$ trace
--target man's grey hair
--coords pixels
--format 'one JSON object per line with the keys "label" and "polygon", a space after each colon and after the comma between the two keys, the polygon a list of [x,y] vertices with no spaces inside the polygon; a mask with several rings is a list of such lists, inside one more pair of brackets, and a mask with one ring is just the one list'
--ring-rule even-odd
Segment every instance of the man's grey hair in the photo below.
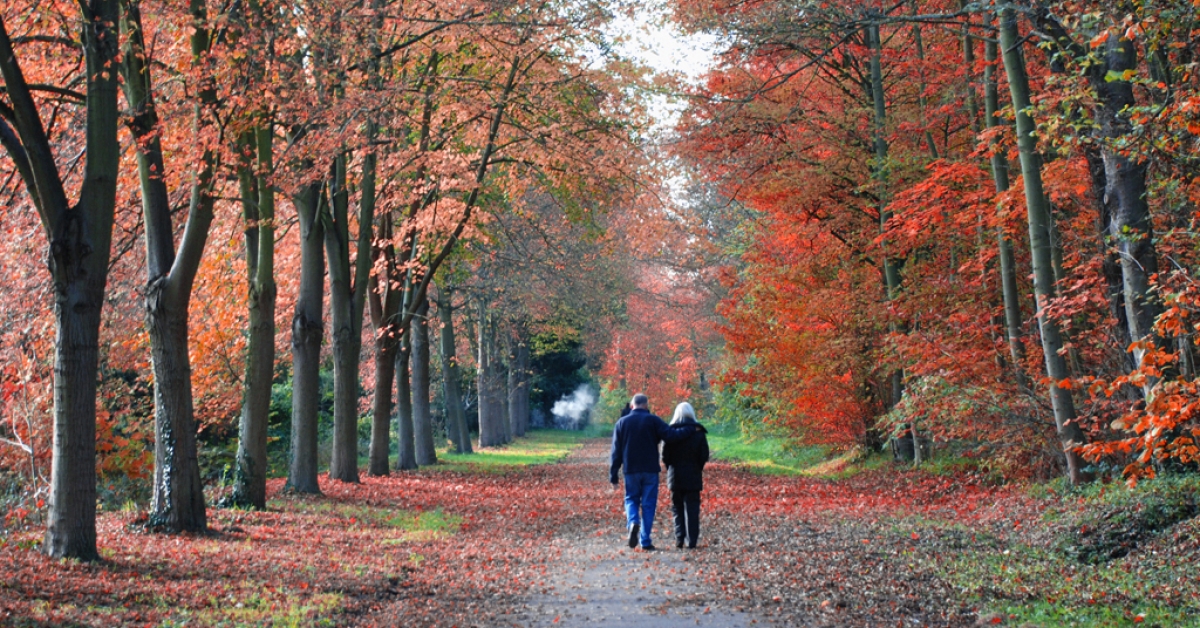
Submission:
{"label": "man's grey hair", "polygon": [[648,408],[649,401],[647,395],[639,393],[634,395],[631,402],[631,406],[635,408]]}

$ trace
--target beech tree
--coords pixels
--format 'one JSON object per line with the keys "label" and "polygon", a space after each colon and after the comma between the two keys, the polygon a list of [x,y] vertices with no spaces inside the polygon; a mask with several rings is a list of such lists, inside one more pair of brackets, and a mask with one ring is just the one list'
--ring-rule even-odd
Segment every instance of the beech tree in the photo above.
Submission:
{"label": "beech tree", "polygon": [[[119,167],[118,110],[119,7],[117,1],[95,0],[78,5],[79,43],[51,36],[42,43],[36,37],[28,40],[31,44],[69,50],[65,63],[81,51],[84,94],[72,97],[79,106],[77,115],[83,129],[84,169],[74,202],[68,197],[66,168],[59,163],[35,87],[27,80],[27,70],[10,34],[9,25],[17,11],[0,11],[0,72],[5,82],[5,99],[0,107],[0,140],[24,182],[26,191],[40,218],[49,245],[47,258],[54,284],[54,309],[56,322],[54,404],[54,443],[45,549],[50,556],[97,559],[95,522],[96,506],[95,466],[97,365],[100,323],[107,277]],[[50,83],[49,93],[62,92]]]}
{"label": "beech tree", "polygon": [[[218,148],[203,145],[191,186],[188,219],[177,253],[175,249],[170,194],[164,178],[167,170],[161,138],[162,133],[139,2],[126,2],[122,24],[126,40],[122,68],[126,98],[133,112],[129,125],[138,148],[137,157],[145,226],[148,280],[146,301],[154,371],[155,401],[155,481],[150,524],[175,531],[203,531],[207,529],[205,505],[198,466],[189,346],[188,307],[194,282],[213,217],[214,185]],[[203,142],[212,141],[208,132],[216,103],[216,92],[204,68],[212,39],[208,26],[205,3],[197,0],[190,7],[194,30],[190,38],[193,65],[201,66],[193,132]]]}

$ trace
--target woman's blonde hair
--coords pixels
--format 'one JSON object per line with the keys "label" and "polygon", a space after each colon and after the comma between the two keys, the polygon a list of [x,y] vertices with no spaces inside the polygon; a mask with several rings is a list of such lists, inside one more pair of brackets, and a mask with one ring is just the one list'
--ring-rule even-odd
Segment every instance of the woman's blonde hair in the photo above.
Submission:
{"label": "woman's blonde hair", "polygon": [[676,406],[671,423],[673,425],[681,423],[692,422],[696,422],[696,415],[693,407],[687,402],[682,402]]}

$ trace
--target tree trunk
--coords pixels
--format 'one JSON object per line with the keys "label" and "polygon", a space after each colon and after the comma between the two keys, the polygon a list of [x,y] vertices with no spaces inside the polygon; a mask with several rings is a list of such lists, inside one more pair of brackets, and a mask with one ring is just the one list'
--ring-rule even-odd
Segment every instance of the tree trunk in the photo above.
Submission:
{"label": "tree trunk", "polygon": [[445,290],[441,299],[437,303],[438,313],[441,324],[440,341],[440,352],[443,368],[443,386],[449,431],[457,452],[461,454],[473,452],[462,399],[460,371],[456,354],[456,342],[453,324],[452,297],[450,290]]}
{"label": "tree trunk", "polygon": [[417,468],[415,453],[415,444],[413,418],[413,409],[409,367],[411,351],[411,334],[402,334],[395,364],[397,396],[398,448],[397,470],[409,470]]}
{"label": "tree trunk", "polygon": [[491,338],[489,344],[493,353],[489,361],[492,366],[492,376],[490,380],[490,399],[493,405],[491,415],[494,421],[495,435],[500,445],[512,442],[511,427],[508,420],[507,397],[507,381],[505,361],[501,356],[502,348],[498,340],[499,327],[497,321],[493,320],[490,326]]}
{"label": "tree trunk", "polygon": [[1097,200],[1097,231],[1100,236],[1101,273],[1105,281],[1105,288],[1109,312],[1116,324],[1114,331],[1116,335],[1116,341],[1125,358],[1123,368],[1126,373],[1136,367],[1132,354],[1126,351],[1132,342],[1125,304],[1122,270],[1116,247],[1112,241],[1111,225],[1116,199],[1107,194],[1107,180],[1104,161],[1098,148],[1090,144],[1084,148],[1084,155],[1087,162],[1093,193]]}
{"label": "tree trunk", "polygon": [[[370,276],[367,298],[375,334],[375,352],[376,376],[374,390],[368,474],[374,476],[385,476],[389,474],[390,438],[393,407],[392,395],[394,379],[397,373],[399,342],[396,320],[401,301],[401,291],[395,287],[398,277],[392,240],[392,217],[389,210],[376,217],[376,245],[372,248],[374,263],[382,262],[382,278]],[[368,164],[364,164],[363,197],[370,196],[373,205],[375,196],[375,155],[367,154]]]}
{"label": "tree trunk", "polygon": [[242,410],[232,505],[266,508],[267,450],[267,437],[275,357],[275,315],[277,291],[274,276],[274,190],[267,177],[273,169],[273,128],[268,123],[252,132],[246,147],[254,146],[257,154],[257,174],[251,173],[248,167],[241,168],[243,205],[246,221],[246,248],[248,291],[248,340]]}
{"label": "tree trunk", "polygon": [[207,528],[203,489],[199,473],[196,436],[197,429],[193,412],[190,365],[188,358],[188,321],[186,307],[174,302],[163,294],[161,284],[151,286],[147,299],[154,381],[155,411],[155,480],[149,525],[172,531],[204,532]]}
{"label": "tree trunk", "polygon": [[393,388],[392,382],[396,375],[397,345],[394,340],[377,347],[375,354],[375,377],[371,440],[370,444],[368,474],[372,476],[387,476],[389,472],[390,436],[392,405],[391,397]]}
{"label": "tree trunk", "polygon": [[118,120],[116,60],[119,56],[118,1],[95,0],[80,5],[86,91],[85,162],[78,201],[74,206],[68,200],[54,153],[5,25],[0,16],[0,71],[11,106],[15,132],[0,117],[0,141],[11,156],[39,213],[49,244],[49,268],[53,279],[56,332],[55,352],[53,453],[45,550],[51,556],[92,560],[97,558],[95,520],[96,496],[95,456],[97,367],[99,331],[110,252],[120,154],[117,130]]}
{"label": "tree trunk", "polygon": [[411,325],[412,347],[412,364],[413,428],[416,463],[421,466],[436,464],[437,459],[433,433],[431,409],[430,362],[430,344],[428,320],[429,303],[427,298],[421,298]]}
{"label": "tree trunk", "polygon": [[323,196],[319,182],[307,186],[295,201],[300,220],[301,256],[301,278],[292,326],[292,344],[293,362],[292,395],[291,457],[287,488],[302,493],[319,493],[317,448],[320,393],[320,349],[323,333],[324,248]]}
{"label": "tree trunk", "polygon": [[506,336],[506,359],[507,365],[505,383],[505,393],[504,400],[506,421],[505,422],[510,440],[523,434],[520,428],[519,371],[519,367],[517,363],[517,341],[514,336],[514,332],[510,331]]}
{"label": "tree trunk", "polygon": [[[886,234],[887,226],[891,218],[891,212],[887,210],[887,192],[890,169],[887,162],[889,150],[886,138],[886,97],[883,83],[882,60],[882,42],[879,24],[873,24],[867,27],[867,37],[870,50],[868,95],[872,103],[873,162],[872,175],[875,180],[878,200],[880,227],[881,234]],[[881,242],[885,296],[888,301],[895,299],[898,294],[900,283],[900,262],[889,254],[887,237],[881,237]],[[901,400],[903,392],[903,372],[897,368],[889,377],[889,403],[892,408]]]}
{"label": "tree trunk", "polygon": [[[188,219],[178,255],[175,250],[169,191],[161,174],[166,171],[153,85],[143,35],[139,3],[128,2],[122,26],[127,35],[122,67],[127,101],[132,111],[128,124],[138,148],[136,153],[142,197],[148,280],[146,304],[154,380],[155,418],[155,477],[149,525],[172,531],[202,532],[207,529],[205,507],[199,471],[188,340],[188,310],[192,288],[213,217],[212,187],[216,158],[213,148],[203,150],[191,187],[191,200]],[[208,124],[206,110],[216,100],[211,88],[202,87],[194,111],[194,133],[199,138]],[[191,38],[194,61],[207,52],[209,45],[207,29],[197,26]],[[190,10],[198,25],[206,20],[203,0],[193,0]]]}
{"label": "tree trunk", "polygon": [[1059,438],[1066,457],[1068,473],[1073,485],[1087,480],[1076,447],[1086,442],[1079,426],[1071,392],[1058,384],[1068,377],[1066,364],[1060,352],[1063,344],[1057,322],[1045,315],[1045,308],[1056,293],[1049,228],[1050,221],[1049,210],[1042,184],[1040,154],[1036,151],[1035,126],[1029,115],[1030,101],[1028,80],[1019,43],[1015,11],[1008,7],[1000,13],[1000,44],[1014,108],[1016,112],[1017,138],[1025,189],[1037,311],[1047,375],[1050,379],[1050,395]]}
{"label": "tree trunk", "polygon": [[479,342],[479,368],[477,381],[478,391],[480,447],[493,447],[503,444],[503,428],[500,424],[504,417],[497,399],[497,373],[494,326],[486,311],[486,306],[481,306],[482,315],[478,324]]}
{"label": "tree trunk", "polygon": [[[364,195],[360,209],[356,264],[352,267],[350,258],[349,201],[346,185],[346,157],[343,153],[334,159],[331,181],[332,201],[331,223],[325,234],[325,244],[329,255],[334,374],[334,428],[330,478],[348,482],[358,482],[358,410],[360,390],[359,366],[362,350],[363,311],[371,261],[369,253],[374,213],[374,194]],[[374,160],[364,161],[364,169],[374,166]],[[364,180],[373,180],[373,172],[364,174]]]}
{"label": "tree trunk", "polygon": [[[1012,363],[1013,375],[1018,387],[1023,390],[1028,389],[1029,385],[1024,369],[1025,357],[1023,322],[1012,241],[1002,226],[997,229],[996,235],[1000,270],[1000,280],[1007,342]],[[987,62],[984,71],[985,101],[985,121],[988,128],[998,127],[1000,123],[996,115],[999,108],[998,87],[994,69],[999,56],[996,39],[989,39],[985,45],[985,58]],[[994,147],[990,159],[996,193],[1003,193],[1010,188],[1009,165],[1007,157]]]}
{"label": "tree trunk", "polygon": [[530,418],[530,356],[528,340],[522,332],[518,337],[516,351],[516,369],[517,374],[516,393],[517,408],[514,423],[516,436],[525,436],[529,428]]}
{"label": "tree trunk", "polygon": [[[1119,78],[1109,79],[1137,69],[1137,52],[1135,43],[1110,33],[1105,46],[1105,78],[1091,82],[1099,94],[1102,106],[1098,114],[1102,134],[1101,151],[1106,179],[1105,197],[1114,201],[1109,232],[1116,243],[1124,286],[1124,303],[1129,334],[1131,341],[1156,340],[1152,326],[1162,310],[1161,303],[1151,289],[1150,277],[1158,272],[1157,257],[1148,202],[1146,181],[1148,162],[1129,155],[1117,146],[1118,141],[1132,132],[1128,109],[1136,105],[1132,82]],[[1141,367],[1145,349],[1138,347],[1133,350],[1136,366]]]}

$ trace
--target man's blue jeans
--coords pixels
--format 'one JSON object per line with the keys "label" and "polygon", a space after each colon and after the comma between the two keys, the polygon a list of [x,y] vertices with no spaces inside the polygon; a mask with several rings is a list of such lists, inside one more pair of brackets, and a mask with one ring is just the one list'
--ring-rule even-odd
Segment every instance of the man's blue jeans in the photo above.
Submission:
{"label": "man's blue jeans", "polygon": [[[636,523],[640,523],[640,546],[645,547],[652,546],[651,535],[657,501],[659,481],[659,473],[633,473],[625,475],[625,503],[627,515],[627,527]],[[641,514],[639,519],[639,506]]]}

